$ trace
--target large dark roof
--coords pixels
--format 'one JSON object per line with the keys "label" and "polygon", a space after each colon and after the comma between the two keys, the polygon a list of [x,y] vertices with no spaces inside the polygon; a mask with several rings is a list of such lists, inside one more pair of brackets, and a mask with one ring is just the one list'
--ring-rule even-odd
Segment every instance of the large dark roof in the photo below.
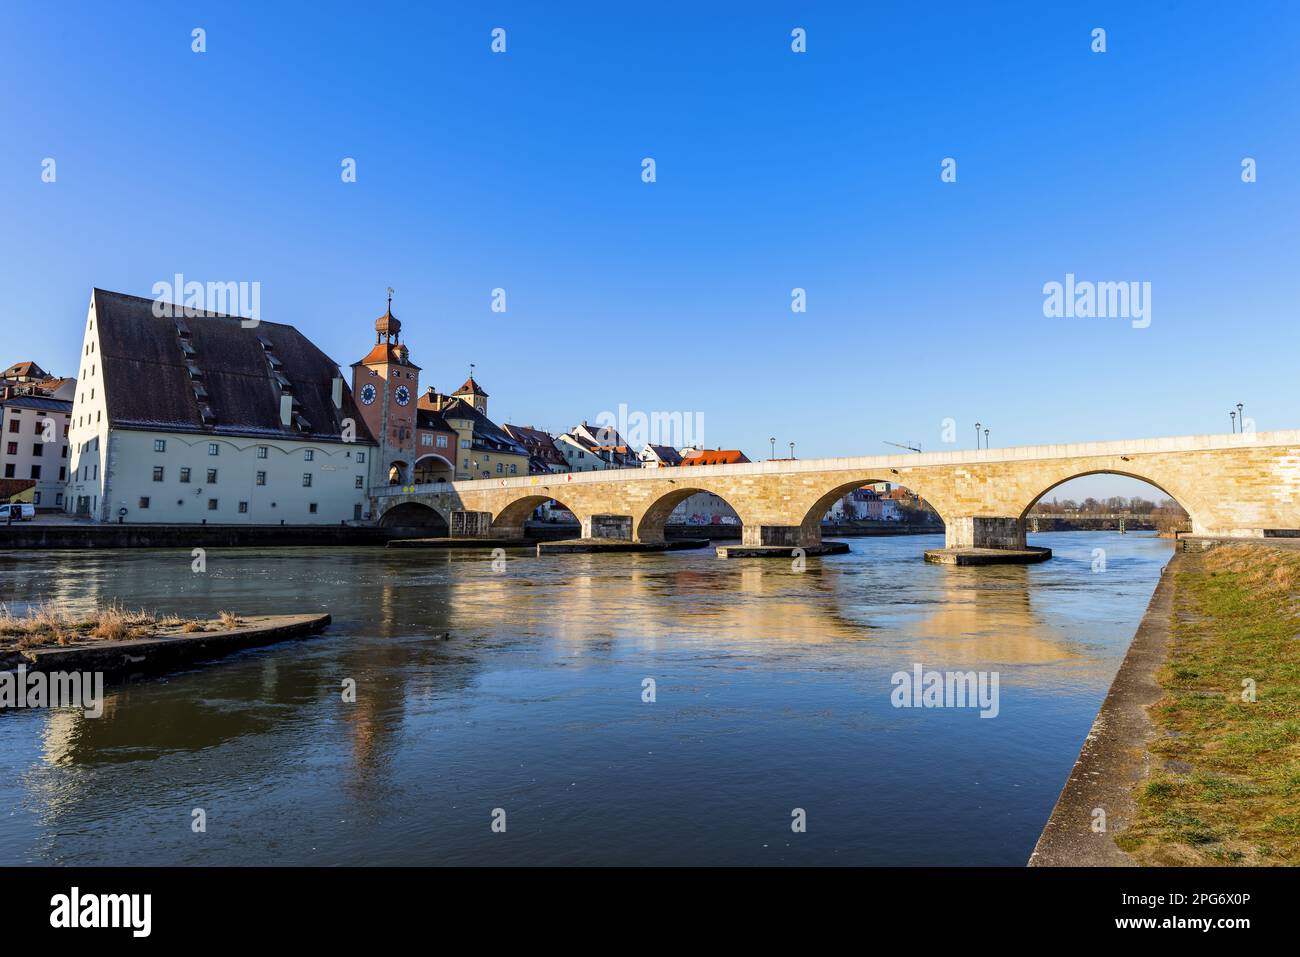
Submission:
{"label": "large dark roof", "polygon": [[[333,380],[339,376],[339,366],[292,326],[264,321],[245,329],[238,318],[218,316],[173,319],[154,315],[154,300],[96,289],[92,296],[110,426],[115,428],[339,442],[345,417],[354,420],[357,443],[375,444],[345,382],[342,388],[342,408],[335,408],[332,400]],[[281,396],[288,394],[295,400],[296,419],[288,426],[281,424]],[[195,395],[198,385],[206,396]],[[184,338],[177,328],[189,330]]]}
{"label": "large dark roof", "polygon": [[0,399],[0,405],[11,406],[36,410],[67,413],[72,410],[72,401],[55,399],[43,396],[26,394]]}

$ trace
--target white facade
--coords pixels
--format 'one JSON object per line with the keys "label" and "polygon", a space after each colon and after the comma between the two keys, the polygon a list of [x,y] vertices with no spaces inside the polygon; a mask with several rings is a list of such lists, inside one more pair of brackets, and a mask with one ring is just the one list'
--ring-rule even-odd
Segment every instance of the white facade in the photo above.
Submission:
{"label": "white facade", "polygon": [[555,445],[568,464],[568,472],[598,471],[614,468],[614,466],[604,460],[595,452],[580,442],[567,432],[554,438]]}
{"label": "white facade", "polygon": [[68,414],[53,407],[55,403],[38,396],[19,396],[0,402],[0,473],[4,478],[35,481],[32,503],[38,510],[59,510],[63,508],[63,494],[69,463]]}
{"label": "white facade", "polygon": [[89,448],[73,452],[74,472],[64,494],[67,512],[86,514],[98,521],[116,523],[304,525],[357,521],[367,517],[367,481],[373,447],[351,443],[323,443],[114,429],[88,440]]}

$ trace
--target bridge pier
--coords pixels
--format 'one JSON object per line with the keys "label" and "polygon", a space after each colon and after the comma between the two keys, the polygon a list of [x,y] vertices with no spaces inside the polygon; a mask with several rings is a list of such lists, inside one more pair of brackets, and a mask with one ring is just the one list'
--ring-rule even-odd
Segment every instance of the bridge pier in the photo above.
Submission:
{"label": "bridge pier", "polygon": [[820,527],[810,533],[804,531],[799,525],[743,525],[742,530],[742,545],[748,547],[767,546],[791,547],[821,544]]}
{"label": "bridge pier", "polygon": [[594,514],[583,518],[581,525],[581,538],[586,539],[602,539],[624,541],[632,541],[633,535],[633,517],[629,515],[605,514]]}
{"label": "bridge pier", "polygon": [[927,562],[960,565],[1023,564],[1039,562],[1051,557],[1051,549],[1026,546],[1024,520],[1018,517],[983,516],[951,517],[945,516],[945,548],[926,550],[924,557]]}

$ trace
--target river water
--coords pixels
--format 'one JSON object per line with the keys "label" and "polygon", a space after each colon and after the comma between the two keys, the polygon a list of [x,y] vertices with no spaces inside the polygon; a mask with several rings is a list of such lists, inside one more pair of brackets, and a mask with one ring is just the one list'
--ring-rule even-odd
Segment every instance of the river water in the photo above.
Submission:
{"label": "river water", "polygon": [[[249,651],[181,673],[112,687],[101,719],[70,710],[0,712],[0,864],[1025,864],[1172,550],[1170,542],[1143,533],[1059,533],[1030,536],[1055,550],[1054,560],[1031,567],[958,568],[923,564],[922,549],[943,545],[941,535],[851,539],[852,554],[809,561],[801,574],[786,560],[717,560],[711,550],[665,554],[534,556],[513,549],[495,568],[488,552],[363,549],[208,550],[206,574],[193,573],[189,551],[88,551],[0,556],[0,599],[14,608],[46,599],[81,608],[111,601],[187,615],[330,612],[334,623],[322,637]],[[998,715],[982,719],[977,708],[895,708],[891,675],[923,669],[997,672]],[[346,678],[356,681],[356,703],[341,699]],[[203,809],[207,831],[193,830],[194,809]],[[646,678],[654,679],[654,702],[643,701]],[[799,808],[807,830],[791,830]]]}

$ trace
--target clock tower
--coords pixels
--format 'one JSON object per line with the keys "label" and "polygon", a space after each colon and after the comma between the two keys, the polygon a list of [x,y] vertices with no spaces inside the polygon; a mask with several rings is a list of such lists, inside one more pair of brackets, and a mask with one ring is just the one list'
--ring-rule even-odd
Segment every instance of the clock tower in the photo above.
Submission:
{"label": "clock tower", "polygon": [[351,366],[353,374],[352,388],[362,416],[371,432],[379,441],[379,482],[386,484],[404,485],[412,483],[416,448],[416,415],[420,368],[410,362],[408,347],[400,342],[401,322],[390,312],[393,289],[389,288],[387,311],[375,321],[376,344],[366,356]]}

